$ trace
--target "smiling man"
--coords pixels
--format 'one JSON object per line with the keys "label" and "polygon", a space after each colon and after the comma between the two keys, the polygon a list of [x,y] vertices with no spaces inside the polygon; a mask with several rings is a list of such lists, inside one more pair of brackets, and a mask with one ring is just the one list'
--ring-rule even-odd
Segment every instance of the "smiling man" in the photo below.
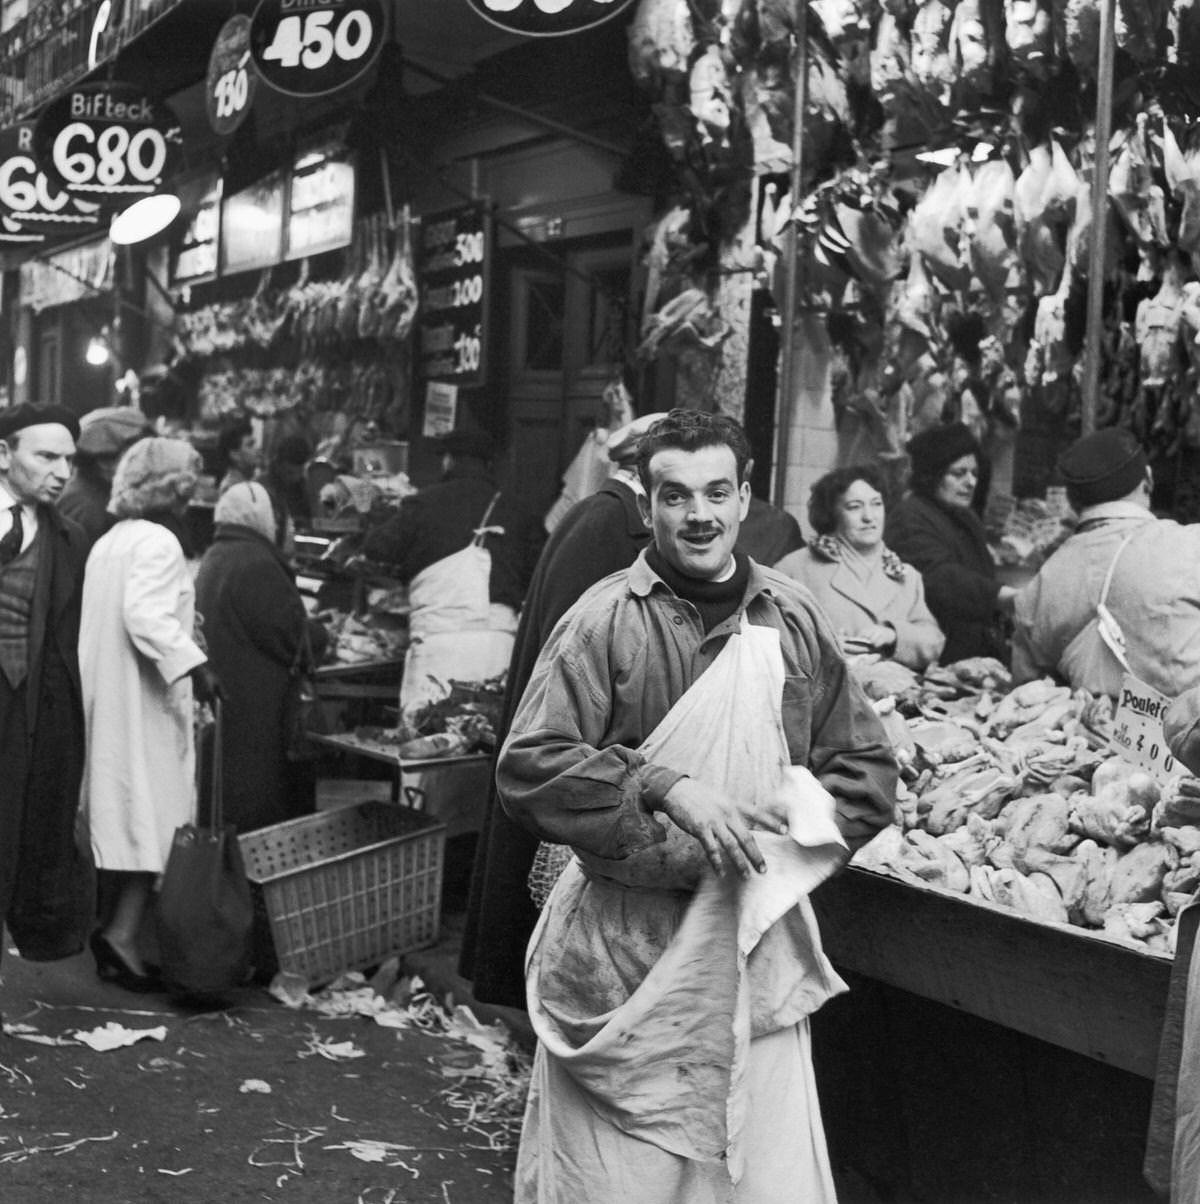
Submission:
{"label": "smiling man", "polygon": [[68,956],[81,950],[93,904],[90,865],[73,838],[84,749],[83,720],[77,651],[83,569],[88,544],[81,528],[59,514],[54,505],[71,475],[79,423],[65,407],[24,405],[0,411],[0,808],[0,921],[5,921],[22,956],[33,961]]}
{"label": "smiling man", "polygon": [[[894,760],[872,709],[848,673],[835,636],[804,588],[734,551],[748,503],[748,448],[742,429],[725,417],[677,409],[649,429],[638,450],[644,512],[654,538],[634,564],[594,585],[557,625],[538,661],[497,766],[497,786],[509,814],[544,840],[571,845],[577,854],[555,885],[530,946],[527,979],[529,1011],[540,1041],[517,1169],[516,1200],[606,1204],[617,1199],[694,1204],[834,1199],[812,1076],[807,1017],[843,986],[824,957],[806,894],[767,856],[797,823],[826,822],[839,862],[891,820],[896,774]],[[766,916],[750,904],[758,881],[787,903]]]}

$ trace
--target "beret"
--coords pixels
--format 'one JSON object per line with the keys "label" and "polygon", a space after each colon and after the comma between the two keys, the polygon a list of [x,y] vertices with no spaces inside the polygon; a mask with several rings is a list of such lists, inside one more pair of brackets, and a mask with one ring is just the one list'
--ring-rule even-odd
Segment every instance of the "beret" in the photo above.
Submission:
{"label": "beret", "polygon": [[1077,440],[1059,457],[1057,465],[1060,476],[1068,488],[1073,503],[1081,508],[1120,498],[1132,492],[1144,478],[1148,462],[1141,444],[1131,432],[1122,428],[1110,427],[1084,435]]}
{"label": "beret", "polygon": [[1193,687],[1182,694],[1171,703],[1163,715],[1162,726],[1167,745],[1172,755],[1194,775],[1200,775],[1200,687]]}
{"label": "beret", "polygon": [[17,406],[0,409],[0,439],[6,439],[20,430],[37,425],[56,424],[66,427],[75,441],[80,438],[80,424],[77,415],[65,406],[25,403]]}
{"label": "beret", "polygon": [[639,440],[654,423],[668,416],[665,412],[654,412],[638,417],[610,434],[607,443],[607,455],[609,460],[619,463],[632,462],[636,457]]}
{"label": "beret", "polygon": [[920,476],[934,476],[958,459],[967,455],[979,456],[981,452],[979,443],[969,428],[960,422],[933,426],[914,436],[907,445],[913,473]]}
{"label": "beret", "polygon": [[441,453],[456,456],[468,456],[486,460],[491,459],[495,451],[494,443],[491,437],[483,431],[470,429],[454,430],[435,437],[433,441]]}
{"label": "beret", "polygon": [[130,444],[148,433],[149,421],[144,413],[134,406],[100,407],[84,415],[79,421],[80,433],[76,441],[78,450],[93,456],[115,455],[121,452]]}

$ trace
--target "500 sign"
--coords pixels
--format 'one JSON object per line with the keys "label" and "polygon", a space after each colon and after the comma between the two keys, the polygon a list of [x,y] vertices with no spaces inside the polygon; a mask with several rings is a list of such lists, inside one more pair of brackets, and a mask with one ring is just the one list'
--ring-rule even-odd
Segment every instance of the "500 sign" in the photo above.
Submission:
{"label": "500 sign", "polygon": [[250,43],[254,63],[265,81],[279,91],[294,95],[308,96],[329,93],[354,82],[373,64],[383,45],[386,32],[386,15],[382,0],[262,0],[251,22]]}
{"label": "500 sign", "polygon": [[182,139],[179,124],[169,109],[150,100],[134,85],[116,83],[77,86],[48,106],[36,123],[33,138],[34,151],[41,169],[70,195],[114,207],[157,190],[172,167]]}

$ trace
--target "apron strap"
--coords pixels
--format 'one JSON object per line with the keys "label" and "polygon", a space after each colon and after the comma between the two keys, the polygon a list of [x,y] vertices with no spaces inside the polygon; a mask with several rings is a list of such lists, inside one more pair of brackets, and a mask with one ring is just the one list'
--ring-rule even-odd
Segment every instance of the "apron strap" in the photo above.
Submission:
{"label": "apron strap", "polygon": [[1138,528],[1134,528],[1120,543],[1110,563],[1104,581],[1100,598],[1095,606],[1098,619],[1098,631],[1105,644],[1127,673],[1132,673],[1126,654],[1125,637],[1119,624],[1108,608],[1106,603],[1116,566],[1124,550],[1137,533]]}
{"label": "apron strap", "polygon": [[488,521],[501,496],[500,491],[496,491],[490,500],[471,541],[472,546],[482,547],[486,538],[489,533],[503,533],[503,527],[488,528]]}

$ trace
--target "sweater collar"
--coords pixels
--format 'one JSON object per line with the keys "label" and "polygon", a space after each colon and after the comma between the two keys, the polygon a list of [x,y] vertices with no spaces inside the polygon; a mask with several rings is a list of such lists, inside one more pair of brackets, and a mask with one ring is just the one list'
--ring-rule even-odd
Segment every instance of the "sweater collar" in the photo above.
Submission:
{"label": "sweater collar", "polygon": [[[648,564],[646,558],[646,549],[642,549],[629,571],[628,585],[631,593],[639,597],[647,597],[656,587],[669,591],[669,586]],[[749,557],[749,575],[743,601],[743,606],[747,605],[760,594],[774,595],[774,589],[761,566]]]}

